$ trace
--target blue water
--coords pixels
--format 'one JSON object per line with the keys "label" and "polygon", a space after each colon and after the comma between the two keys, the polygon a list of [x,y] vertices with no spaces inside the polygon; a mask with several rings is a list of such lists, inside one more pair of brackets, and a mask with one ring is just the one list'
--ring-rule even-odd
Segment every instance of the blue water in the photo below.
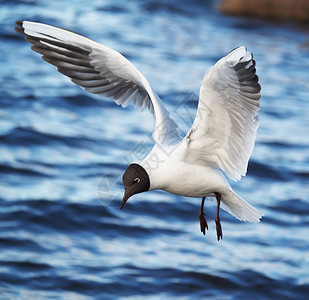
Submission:
{"label": "blue water", "polygon": [[[0,227],[0,299],[306,299],[309,292],[309,100],[309,26],[222,16],[215,9],[216,1],[182,1],[180,5],[168,0],[152,1],[23,1],[1,1],[0,12]],[[147,112],[141,113],[131,108],[124,110],[111,101],[93,97],[72,83],[30,50],[30,45],[14,31],[14,20],[34,20],[66,28],[84,35],[119,51],[132,61],[148,79],[185,132],[194,116],[198,92],[205,70],[236,46],[244,45],[254,53],[262,90],[260,125],[247,176],[240,183],[232,183],[235,190],[246,200],[264,212],[265,216],[259,224],[243,223],[221,211],[224,240],[217,242],[214,222],[215,202],[206,201],[206,210],[209,228],[205,238],[200,232],[198,216],[200,200],[181,197],[158,191],[133,196],[121,212],[119,208],[122,195],[121,177],[128,164],[151,149],[152,116]]]}

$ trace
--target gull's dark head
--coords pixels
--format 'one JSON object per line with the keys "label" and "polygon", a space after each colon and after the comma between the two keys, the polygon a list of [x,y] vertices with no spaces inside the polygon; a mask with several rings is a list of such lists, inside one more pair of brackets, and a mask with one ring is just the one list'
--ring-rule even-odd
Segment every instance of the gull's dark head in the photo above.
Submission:
{"label": "gull's dark head", "polygon": [[129,198],[135,194],[141,193],[149,190],[150,186],[150,182],[149,177],[146,171],[141,165],[133,163],[133,164],[129,165],[129,166],[123,175],[122,179],[125,190],[124,196],[120,208],[122,209],[125,204]]}

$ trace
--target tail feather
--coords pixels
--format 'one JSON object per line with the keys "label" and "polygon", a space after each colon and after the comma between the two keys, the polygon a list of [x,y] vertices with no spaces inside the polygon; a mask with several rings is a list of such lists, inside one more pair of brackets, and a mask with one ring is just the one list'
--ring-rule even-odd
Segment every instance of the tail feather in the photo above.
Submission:
{"label": "tail feather", "polygon": [[247,202],[231,190],[227,193],[222,194],[222,199],[221,208],[223,209],[238,219],[242,221],[246,221],[251,222],[258,223],[264,214],[263,213],[252,206]]}

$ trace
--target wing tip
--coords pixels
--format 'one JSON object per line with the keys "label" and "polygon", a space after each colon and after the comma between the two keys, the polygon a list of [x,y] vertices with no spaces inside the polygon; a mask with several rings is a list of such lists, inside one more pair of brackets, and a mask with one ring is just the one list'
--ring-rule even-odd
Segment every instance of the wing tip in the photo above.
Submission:
{"label": "wing tip", "polygon": [[24,34],[23,22],[25,21],[20,21],[18,20],[14,22],[16,23],[14,24],[19,25],[15,27],[15,31],[19,33]]}
{"label": "wing tip", "polygon": [[230,64],[235,65],[240,62],[247,62],[253,59],[252,53],[248,51],[246,47],[244,46],[240,46],[232,50],[226,55],[226,59]]}

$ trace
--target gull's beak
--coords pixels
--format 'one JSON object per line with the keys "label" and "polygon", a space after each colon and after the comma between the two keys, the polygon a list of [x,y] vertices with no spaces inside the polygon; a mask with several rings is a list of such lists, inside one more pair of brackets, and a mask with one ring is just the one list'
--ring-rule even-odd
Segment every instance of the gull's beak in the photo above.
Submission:
{"label": "gull's beak", "polygon": [[120,209],[122,209],[126,203],[128,199],[132,196],[132,190],[131,190],[127,188],[126,187],[125,191],[121,204]]}

